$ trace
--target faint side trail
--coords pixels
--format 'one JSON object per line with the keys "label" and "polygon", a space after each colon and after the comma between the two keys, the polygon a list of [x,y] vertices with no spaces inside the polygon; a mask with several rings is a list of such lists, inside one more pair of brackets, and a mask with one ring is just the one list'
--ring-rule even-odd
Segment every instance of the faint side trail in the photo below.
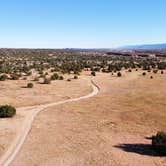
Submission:
{"label": "faint side trail", "polygon": [[20,133],[17,135],[15,139],[11,145],[2,157],[1,156],[0,162],[0,166],[6,166],[10,165],[10,164],[16,156],[17,154],[20,150],[27,137],[29,132],[30,132],[32,125],[33,122],[38,113],[45,109],[49,107],[58,105],[66,103],[78,101],[92,97],[98,94],[99,90],[100,90],[98,86],[92,81],[91,82],[91,83],[93,90],[91,93],[85,96],[77,97],[79,98],[70,99],[53,103],[40,105],[29,107],[24,107],[17,109],[20,111],[25,111],[27,110],[33,112],[27,116],[26,117],[23,124],[22,125]]}

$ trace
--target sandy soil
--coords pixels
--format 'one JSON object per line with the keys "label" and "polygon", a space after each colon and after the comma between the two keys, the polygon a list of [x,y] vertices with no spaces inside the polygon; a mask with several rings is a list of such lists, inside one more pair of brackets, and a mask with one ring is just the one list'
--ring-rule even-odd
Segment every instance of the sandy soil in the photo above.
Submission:
{"label": "sandy soil", "polygon": [[[47,109],[39,114],[35,121],[27,139],[20,152],[12,164],[13,166],[44,165],[51,166],[55,165],[59,166],[63,165],[90,166],[111,166],[109,165],[116,166],[142,166],[162,166],[166,165],[166,157],[161,158],[152,150],[150,145],[151,141],[146,138],[156,133],[157,130],[166,130],[166,108],[166,89],[166,75],[154,74],[148,74],[147,76],[143,77],[140,72],[131,72],[133,73],[124,72],[122,78],[112,77],[108,74],[98,74],[95,80],[101,89],[101,93],[97,96],[86,100],[54,107]],[[154,79],[150,79],[150,75],[154,75]]]}
{"label": "sandy soil", "polygon": [[[21,85],[22,81],[15,81],[13,84],[13,88],[10,93],[9,98],[11,97],[12,100],[20,106],[23,105],[28,105],[26,104],[30,103],[33,105],[37,103],[42,104],[46,102],[46,100],[42,100],[42,96],[40,101],[40,97],[36,99],[35,98],[36,102],[31,99],[35,96],[32,96],[31,92],[37,91],[39,96],[42,92],[44,96],[44,92],[47,93],[46,90],[48,87],[48,93],[51,94],[55,94],[49,97],[51,99],[49,103],[52,101],[52,102],[63,101],[72,98],[74,98],[85,95],[91,92],[92,90],[91,88],[90,77],[81,76],[78,80],[72,80],[72,82],[62,81],[55,81],[53,84],[49,85],[41,85],[43,86],[40,93],[40,88],[37,86],[41,86],[40,84],[36,85],[36,89],[24,89],[22,90],[20,87],[20,83]],[[34,114],[34,110],[30,109],[19,108],[18,110],[17,108],[17,114],[14,118],[10,119],[1,119],[0,122],[1,122],[0,129],[0,156],[5,153],[12,142],[23,128],[23,125],[26,120],[30,119],[32,114]],[[12,95],[17,95],[24,92],[26,94],[22,96],[18,102],[12,98]],[[27,103],[20,103],[25,100],[26,100],[27,95],[31,100],[26,102]],[[12,86],[10,82],[1,82],[1,84],[8,84]],[[18,93],[14,94],[15,87],[19,88],[18,89]],[[0,97],[0,99],[2,98],[1,103],[5,98],[7,101],[7,97]],[[8,91],[7,87],[5,90]],[[5,93],[4,90],[3,93]],[[52,91],[51,89],[52,86]],[[27,93],[26,90],[28,91]]]}
{"label": "sandy soil", "polygon": [[[87,86],[87,79],[85,76],[81,76],[81,78],[77,80],[72,79],[71,82],[67,82],[66,79],[69,78],[73,78],[73,75],[66,75],[64,80],[62,81],[54,81],[49,85],[42,84],[34,82],[35,81],[21,80],[15,80],[17,81],[12,80],[4,81],[0,81],[0,92],[1,90],[0,97],[0,105],[3,104],[10,104],[16,107],[30,106],[35,105],[49,103],[51,103],[55,101],[58,101],[74,97],[76,97],[82,94],[87,94],[90,90],[90,82]],[[25,88],[25,86],[30,82],[34,83],[34,88],[30,89],[31,88]]]}

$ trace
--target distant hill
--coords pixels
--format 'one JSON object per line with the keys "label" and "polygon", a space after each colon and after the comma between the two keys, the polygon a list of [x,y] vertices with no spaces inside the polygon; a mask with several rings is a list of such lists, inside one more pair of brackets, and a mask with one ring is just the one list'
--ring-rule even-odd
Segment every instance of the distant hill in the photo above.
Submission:
{"label": "distant hill", "polygon": [[166,49],[166,43],[162,43],[164,44],[153,44],[139,45],[134,45],[121,47],[121,49]]}

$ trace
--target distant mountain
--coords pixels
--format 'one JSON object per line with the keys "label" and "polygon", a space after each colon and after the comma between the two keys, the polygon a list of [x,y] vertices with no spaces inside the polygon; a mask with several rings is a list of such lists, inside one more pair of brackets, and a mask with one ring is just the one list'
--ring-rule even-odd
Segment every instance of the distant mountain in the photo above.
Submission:
{"label": "distant mountain", "polygon": [[162,43],[164,44],[153,44],[139,45],[134,45],[121,47],[121,49],[166,49],[166,43]]}

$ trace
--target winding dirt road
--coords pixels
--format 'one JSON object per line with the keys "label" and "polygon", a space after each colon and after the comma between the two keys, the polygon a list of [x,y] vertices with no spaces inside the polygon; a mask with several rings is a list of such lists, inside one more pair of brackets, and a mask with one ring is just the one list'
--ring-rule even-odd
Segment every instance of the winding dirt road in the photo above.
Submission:
{"label": "winding dirt road", "polygon": [[38,113],[49,107],[58,105],[71,102],[79,101],[85,99],[90,98],[98,94],[99,90],[100,90],[98,86],[92,81],[91,82],[93,90],[91,93],[85,96],[77,97],[79,98],[70,99],[53,103],[40,105],[29,107],[25,107],[19,108],[16,110],[23,111],[30,111],[32,112],[30,115],[26,116],[23,124],[22,125],[20,133],[17,136],[11,145],[6,152],[1,158],[0,161],[0,165],[3,166],[8,166],[13,161],[17,154],[20,150],[26,139],[31,129],[32,125],[33,122]]}

